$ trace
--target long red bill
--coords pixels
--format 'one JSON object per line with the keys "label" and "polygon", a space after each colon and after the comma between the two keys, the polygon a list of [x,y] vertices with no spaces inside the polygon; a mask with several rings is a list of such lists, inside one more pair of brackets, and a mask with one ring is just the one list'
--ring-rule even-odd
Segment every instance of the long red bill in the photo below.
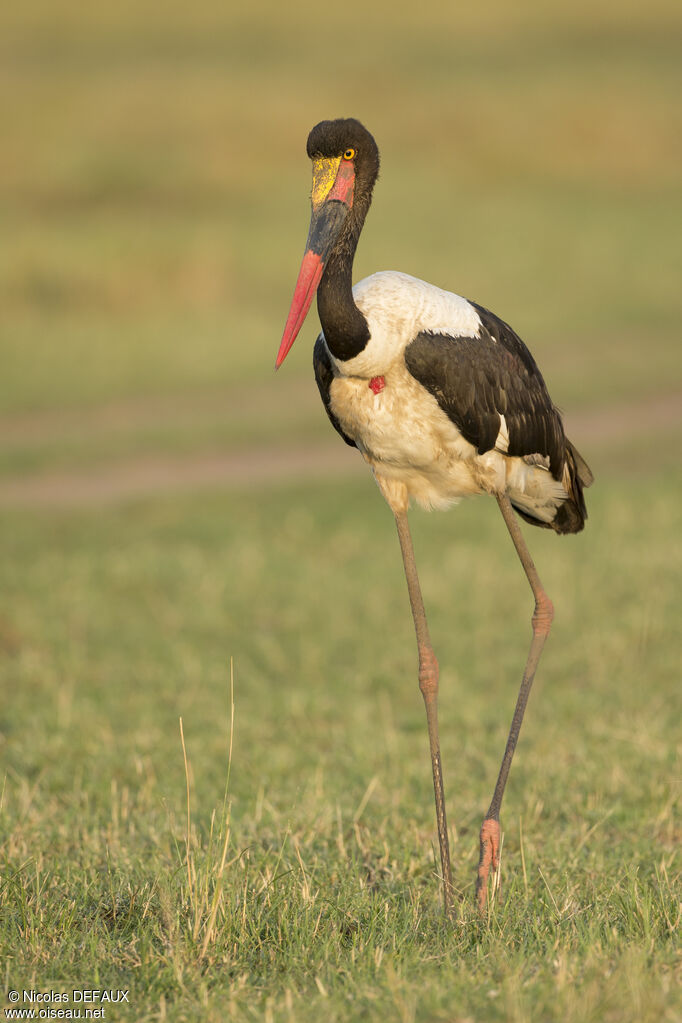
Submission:
{"label": "long red bill", "polygon": [[321,255],[309,249],[305,252],[298,277],[289,313],[275,364],[276,370],[281,365],[292,346],[298,334],[305,319],[321,279],[324,268],[324,262]]}
{"label": "long red bill", "polygon": [[333,159],[322,158],[313,162],[313,174],[312,213],[305,250],[284,332],[275,364],[276,370],[281,365],[292,346],[303,324],[323,274],[326,262],[341,232],[347,215],[353,204],[355,174],[352,160],[341,162],[341,157]]}

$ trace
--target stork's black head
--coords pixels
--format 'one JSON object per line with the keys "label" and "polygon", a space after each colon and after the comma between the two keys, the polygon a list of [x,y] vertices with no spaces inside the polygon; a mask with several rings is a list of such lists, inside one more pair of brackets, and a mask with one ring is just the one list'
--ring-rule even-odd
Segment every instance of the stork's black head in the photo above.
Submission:
{"label": "stork's black head", "polygon": [[310,132],[307,142],[307,152],[313,163],[312,213],[307,243],[286,326],[276,361],[276,368],[281,364],[292,345],[303,323],[323,274],[325,266],[333,250],[337,265],[341,253],[349,272],[360,231],[371,200],[372,190],[379,171],[379,153],[374,138],[358,120],[351,118],[319,122]]}
{"label": "stork's black head", "polygon": [[343,158],[352,153],[358,185],[368,187],[370,193],[379,171],[379,152],[373,136],[356,118],[321,121],[310,132],[307,142],[307,154],[311,160]]}

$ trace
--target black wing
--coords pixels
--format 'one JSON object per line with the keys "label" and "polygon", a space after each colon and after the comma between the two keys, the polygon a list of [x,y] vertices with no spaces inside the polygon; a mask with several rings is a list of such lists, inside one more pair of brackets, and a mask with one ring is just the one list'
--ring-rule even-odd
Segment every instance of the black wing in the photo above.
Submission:
{"label": "black wing", "polygon": [[541,374],[530,352],[509,325],[479,305],[471,303],[478,312],[482,325],[476,337],[458,337],[428,332],[420,333],[405,349],[405,358],[408,370],[436,399],[439,405],[464,436],[481,454],[493,448],[500,429],[500,414],[504,414],[509,436],[508,454],[513,456],[540,455],[548,457],[550,470],[556,479],[560,479],[565,460],[566,442],[560,415],[552,402]]}
{"label": "black wing", "polygon": [[313,352],[313,365],[316,382],[326,411],[332,425],[348,445],[356,447],[355,443],[343,430],[338,420],[334,415],[331,409],[330,390],[331,384],[334,379],[334,375],[330,356],[325,343],[323,334],[319,334],[315,344]]}

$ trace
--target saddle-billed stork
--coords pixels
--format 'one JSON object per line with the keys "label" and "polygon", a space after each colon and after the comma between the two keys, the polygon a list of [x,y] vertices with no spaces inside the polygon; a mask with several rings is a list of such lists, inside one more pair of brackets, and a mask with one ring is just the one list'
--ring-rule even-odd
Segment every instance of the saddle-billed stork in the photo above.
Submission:
{"label": "saddle-billed stork", "polygon": [[279,368],[299,332],[315,294],[322,328],[314,347],[314,374],[329,420],[346,443],[360,449],[395,517],[418,645],[420,687],[425,703],[431,754],[445,911],[450,912],[453,895],[437,717],[438,664],[431,645],[406,512],[412,498],[426,508],[449,506],[465,496],[487,493],[496,499],[535,598],[530,649],[496,786],[481,828],[477,889],[478,906],[486,906],[489,872],[499,867],[501,802],[532,682],[553,617],[553,606],[542,585],[514,512],[527,522],[563,534],[581,531],[587,515],[582,491],[594,480],[588,466],[565,436],[562,421],[532,355],[511,327],[482,306],[405,274],[392,271],[375,273],[352,287],[353,259],[379,170],[379,152],[373,136],[355,118],[319,122],[307,138],[307,153],[313,164],[312,214],[306,247],[276,363]]}

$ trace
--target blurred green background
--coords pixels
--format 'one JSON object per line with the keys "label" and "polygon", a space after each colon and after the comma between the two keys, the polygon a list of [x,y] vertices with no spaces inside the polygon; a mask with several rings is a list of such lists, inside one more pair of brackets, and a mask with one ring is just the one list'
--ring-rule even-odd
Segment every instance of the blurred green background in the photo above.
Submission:
{"label": "blurred green background", "polygon": [[[356,264],[357,279],[377,269],[398,268],[477,300],[510,321],[533,349],[558,403],[572,414],[659,393],[678,378],[680,203],[679,12],[673,3],[466,5],[419,4],[418,9],[390,4],[305,5],[193,3],[89,5],[59,1],[5,6],[0,27],[0,73],[3,132],[0,199],[4,244],[0,253],[2,463],[13,473],[46,464],[98,462],[136,452],[273,442],[327,436],[309,369],[314,316],[277,380],[271,370],[305,240],[310,173],[304,147],[308,129],[322,117],[357,115],[377,135],[384,166]],[[231,407],[248,386],[251,401]]]}
{"label": "blurred green background", "polygon": [[[89,982],[96,972],[136,990],[134,1019],[216,1019],[233,1018],[453,1020],[453,991],[463,1019],[673,1020],[679,897],[679,510],[681,441],[682,9],[673,2],[372,3],[312,4],[35,0],[0,11],[0,646],[2,756],[0,938],[8,983]],[[565,542],[534,529],[528,539],[558,613],[510,780],[505,853],[508,900],[489,933],[474,922],[442,938],[433,863],[433,818],[424,721],[414,673],[414,642],[392,521],[362,464],[330,430],[311,375],[314,310],[280,373],[272,370],[307,233],[310,179],[305,138],[318,119],[356,115],[376,135],[383,167],[356,261],[356,279],[379,269],[400,269],[476,300],[510,322],[532,349],[574,440],[596,473],[586,532]],[[479,819],[489,800],[527,644],[530,596],[492,502],[477,501],[444,515],[413,515],[418,560],[443,676],[441,717],[455,877],[469,907]],[[185,775],[176,722],[183,715],[192,765],[194,850],[200,856],[224,788],[230,656],[234,658],[236,700],[230,883],[223,892],[209,973],[181,871]]]}

